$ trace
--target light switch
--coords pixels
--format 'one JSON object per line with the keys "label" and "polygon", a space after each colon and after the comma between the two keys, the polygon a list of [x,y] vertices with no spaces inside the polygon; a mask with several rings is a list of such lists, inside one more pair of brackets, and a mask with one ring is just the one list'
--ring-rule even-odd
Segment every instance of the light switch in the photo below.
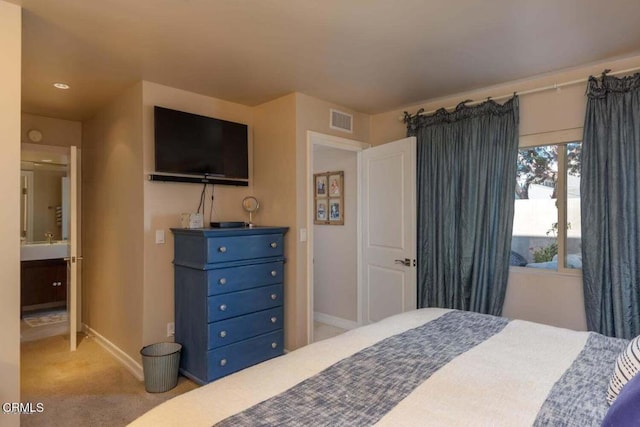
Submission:
{"label": "light switch", "polygon": [[307,229],[305,228],[301,228],[299,234],[299,238],[300,242],[306,242],[307,240]]}
{"label": "light switch", "polygon": [[165,242],[165,234],[164,230],[160,229],[161,230],[156,230],[155,239],[155,243],[158,244],[164,244]]}

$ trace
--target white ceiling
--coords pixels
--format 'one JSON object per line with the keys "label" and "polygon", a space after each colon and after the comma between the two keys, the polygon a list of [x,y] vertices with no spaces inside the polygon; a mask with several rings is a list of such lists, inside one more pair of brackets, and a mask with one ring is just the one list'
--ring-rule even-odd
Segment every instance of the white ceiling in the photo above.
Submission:
{"label": "white ceiling", "polygon": [[[433,98],[610,58],[640,54],[640,0],[205,0],[9,0],[23,6],[23,112],[79,120],[90,117],[95,110],[130,84],[143,79],[247,105],[256,105],[296,90],[365,113],[383,112]],[[73,87],[66,92],[52,88],[52,82],[65,81]]]}

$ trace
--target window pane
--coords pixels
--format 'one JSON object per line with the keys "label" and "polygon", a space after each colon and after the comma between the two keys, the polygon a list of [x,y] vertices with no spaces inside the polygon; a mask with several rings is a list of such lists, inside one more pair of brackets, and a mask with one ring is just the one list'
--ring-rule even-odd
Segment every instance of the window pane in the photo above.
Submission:
{"label": "window pane", "polygon": [[519,150],[518,156],[516,193],[513,232],[510,263],[514,265],[557,270],[557,229],[558,225],[557,200],[557,189],[558,167],[557,144],[547,146],[531,147]]}
{"label": "window pane", "polygon": [[567,237],[565,266],[569,268],[582,269],[581,248],[581,223],[580,200],[581,155],[581,143],[571,143],[566,145],[567,171]]}

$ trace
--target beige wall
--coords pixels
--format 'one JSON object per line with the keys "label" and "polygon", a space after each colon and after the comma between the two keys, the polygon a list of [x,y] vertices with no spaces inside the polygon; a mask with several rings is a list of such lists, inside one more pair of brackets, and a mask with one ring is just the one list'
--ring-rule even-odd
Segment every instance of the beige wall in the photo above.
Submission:
{"label": "beige wall", "polygon": [[[135,361],[140,361],[139,350],[144,345],[167,340],[167,323],[174,321],[173,265],[173,241],[170,228],[180,226],[180,213],[196,211],[202,186],[190,184],[150,182],[145,177],[154,171],[153,105],[158,105],[179,110],[248,124],[250,135],[252,127],[252,108],[148,82],[140,82],[125,92],[83,125],[83,224],[84,286],[86,290],[83,315],[85,322]],[[242,198],[252,193],[252,187],[215,186],[214,220],[243,220],[247,216],[241,207]],[[165,231],[165,244],[155,244],[156,230]]]}
{"label": "beige wall", "polygon": [[[0,143],[2,147],[2,156],[0,156],[0,192],[3,196],[4,203],[0,209],[0,236],[4,236],[0,243],[0,271],[2,271],[2,281],[0,285],[0,323],[2,327],[2,344],[0,348],[0,402],[20,402],[20,326],[19,322],[20,290],[19,216],[20,212],[20,136],[21,80],[21,8],[0,0],[0,78]],[[19,415],[9,415],[0,411],[0,426],[18,426],[20,422]]]}
{"label": "beige wall", "polygon": [[[580,330],[586,330],[586,319],[584,309],[581,276],[577,276],[547,273],[541,277],[541,272],[524,269],[511,269],[504,308],[504,316],[540,322]],[[401,138],[406,134],[404,124],[398,119],[404,110],[413,114],[420,108],[431,111],[441,107],[449,107],[467,99],[479,100],[491,96],[497,96],[586,78],[590,75],[598,75],[606,68],[616,71],[640,66],[640,56],[576,68],[482,89],[445,98],[434,100],[373,116],[371,122],[372,143],[376,145]],[[581,135],[585,112],[586,102],[585,92],[586,82],[534,94],[520,96],[520,126],[521,144],[531,142],[546,143],[553,142],[547,138],[559,137],[563,138],[569,135]]]}
{"label": "beige wall", "polygon": [[21,128],[21,141],[24,143],[33,143],[27,136],[28,131],[34,129],[39,130],[43,135],[42,140],[37,144],[66,147],[74,146],[81,147],[82,137],[82,123],[77,121],[65,120],[24,113],[21,116],[22,121]]}
{"label": "beige wall", "polygon": [[319,313],[357,323],[357,183],[358,179],[357,170],[357,152],[351,151],[322,147],[313,153],[314,173],[334,171],[344,171],[344,225],[314,225],[313,236],[314,251],[313,276],[314,280],[313,287],[314,292],[313,305],[314,313]]}
{"label": "beige wall", "polygon": [[142,84],[138,83],[127,90],[83,124],[82,176],[83,270],[83,321],[112,343],[136,360],[142,343],[143,299],[143,230],[142,115]]}
{"label": "beige wall", "polygon": [[[86,210],[83,214],[85,239],[85,284],[88,292],[85,317],[91,326],[133,358],[139,360],[138,350],[143,345],[167,339],[166,324],[174,321],[173,292],[173,239],[169,228],[179,226],[179,213],[195,211],[202,187],[191,184],[149,182],[144,177],[154,171],[153,106],[158,105],[174,109],[249,124],[250,145],[250,187],[216,186],[213,220],[240,220],[247,219],[240,202],[247,195],[254,194],[262,204],[253,221],[259,225],[289,226],[290,230],[285,239],[287,261],[285,283],[285,347],[292,349],[307,344],[306,244],[301,252],[297,239],[300,220],[306,226],[306,129],[343,136],[341,132],[331,131],[328,126],[329,108],[337,108],[354,114],[354,138],[368,139],[369,121],[367,116],[300,94],[292,94],[253,108],[148,82],[141,82],[116,100],[96,117],[84,124],[83,168],[86,172],[83,180]],[[118,146],[126,146],[131,156],[117,163],[131,182],[129,186],[116,185],[118,169],[110,167],[120,154],[110,152]],[[100,224],[113,224],[113,217],[127,212],[132,230],[115,223],[111,233],[92,230]],[[102,326],[106,313],[118,313],[129,320],[127,329],[120,325]],[[119,287],[108,291],[100,284],[115,281],[130,289],[131,297],[125,302]],[[92,258],[98,255],[106,257],[108,266],[91,264],[87,257]],[[116,212],[97,197],[98,192],[117,204]],[[166,244],[155,244],[156,230],[164,230]],[[118,264],[115,260],[125,247],[129,262]],[[135,229],[141,214],[143,229]],[[295,166],[304,164],[304,172]],[[302,214],[296,206],[302,206],[305,210]],[[100,307],[93,307],[100,301],[104,301]],[[113,188],[121,189],[116,195]]]}
{"label": "beige wall", "polygon": [[[297,235],[300,229],[307,227],[307,219],[312,213],[307,211],[307,194],[312,190],[308,186],[308,176],[313,172],[307,168],[307,130],[354,140],[362,142],[369,142],[370,136],[370,116],[359,112],[300,93],[296,93],[296,110],[295,114],[296,120],[296,159],[296,221],[297,227],[293,230]],[[297,250],[296,278],[298,293],[296,301],[296,316],[300,325],[298,330],[299,342],[305,345],[308,341],[308,332],[305,327],[309,318],[309,313],[307,287],[307,243],[299,243]],[[330,108],[336,109],[353,115],[353,133],[351,134],[329,128]]]}
{"label": "beige wall", "polygon": [[287,226],[291,228],[285,236],[285,255],[287,259],[285,266],[285,348],[292,350],[306,344],[306,320],[299,316],[297,307],[301,285],[296,276],[296,267],[299,261],[297,254],[296,223],[296,172],[295,168],[296,160],[296,94],[291,94],[254,108],[254,160],[253,173],[255,194],[261,205],[254,222],[259,225]]}
{"label": "beige wall", "polygon": [[[184,212],[195,212],[198,205],[202,186],[194,184],[153,182],[144,179],[144,277],[142,345],[168,340],[166,323],[174,321],[173,238],[170,228],[180,226],[180,214]],[[142,108],[143,150],[144,161],[143,166],[145,176],[154,171],[154,152],[153,107],[156,105],[187,112],[245,124],[249,125],[250,158],[252,143],[253,117],[253,108],[149,82],[143,82]],[[249,220],[241,205],[242,199],[253,192],[253,187],[244,187],[215,185],[214,220]],[[261,217],[262,208],[269,210],[269,201],[260,199],[263,204],[254,221],[259,224],[266,224]],[[155,230],[164,230],[166,244],[155,244]],[[209,222],[210,197],[206,204],[205,224]],[[279,223],[275,221],[269,225]]]}

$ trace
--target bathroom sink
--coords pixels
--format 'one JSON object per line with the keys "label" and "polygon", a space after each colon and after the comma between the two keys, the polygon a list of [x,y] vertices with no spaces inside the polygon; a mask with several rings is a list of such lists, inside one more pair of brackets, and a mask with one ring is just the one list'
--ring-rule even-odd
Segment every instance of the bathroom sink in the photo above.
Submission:
{"label": "bathroom sink", "polygon": [[22,261],[64,258],[69,256],[69,246],[68,241],[56,241],[51,243],[45,242],[39,242],[29,243],[21,245],[21,261]]}

